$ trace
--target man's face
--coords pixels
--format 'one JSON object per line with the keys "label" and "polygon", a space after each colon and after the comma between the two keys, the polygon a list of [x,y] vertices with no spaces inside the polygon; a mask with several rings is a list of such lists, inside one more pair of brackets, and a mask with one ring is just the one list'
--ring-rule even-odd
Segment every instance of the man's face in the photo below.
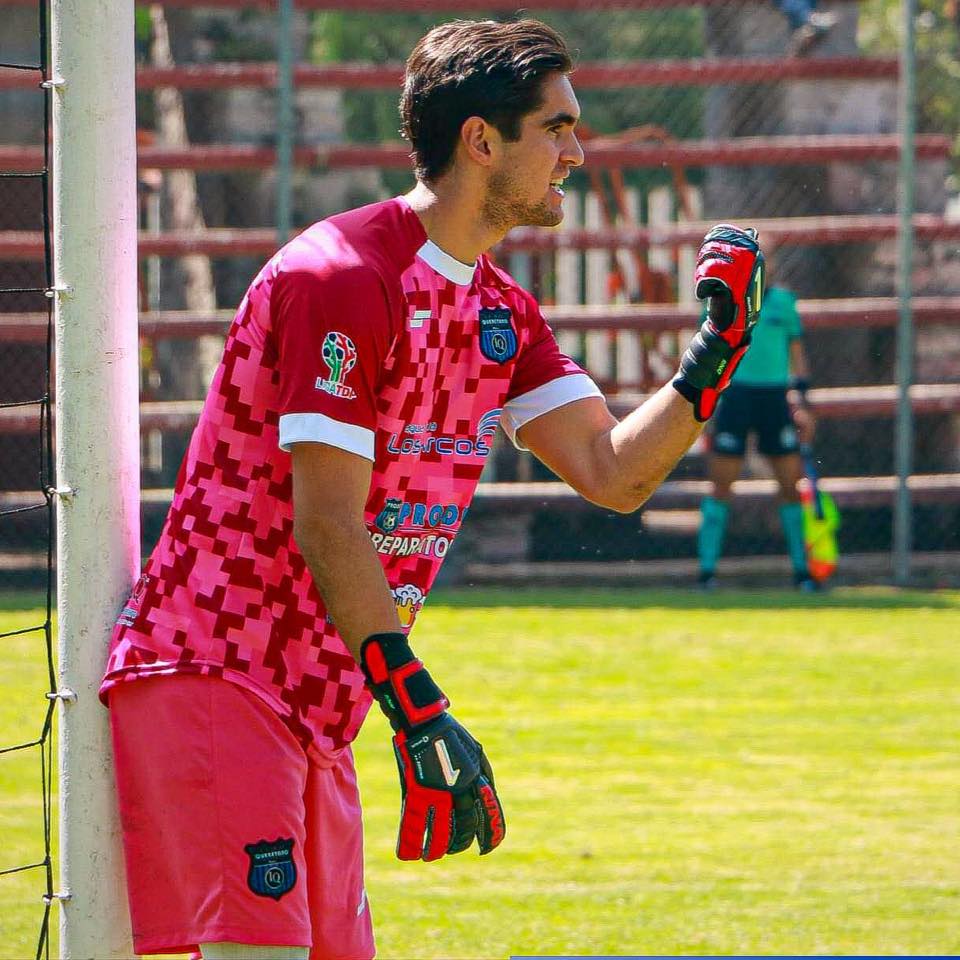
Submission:
{"label": "man's face", "polygon": [[485,221],[507,231],[515,226],[555,226],[563,220],[563,190],[561,184],[573,167],[583,164],[584,155],[574,131],[580,115],[580,109],[570,81],[565,75],[557,73],[549,76],[542,82],[543,103],[538,109],[524,117],[521,123],[519,141],[502,143],[502,157],[490,176],[484,210]]}

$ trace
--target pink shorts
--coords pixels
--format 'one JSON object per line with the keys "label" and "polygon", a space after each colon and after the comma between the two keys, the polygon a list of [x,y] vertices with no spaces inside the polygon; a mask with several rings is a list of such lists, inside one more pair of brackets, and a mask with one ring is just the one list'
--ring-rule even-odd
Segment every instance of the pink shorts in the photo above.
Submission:
{"label": "pink shorts", "polygon": [[222,941],[262,945],[311,946],[310,960],[369,960],[375,953],[370,912],[364,892],[361,810],[350,749],[326,768],[309,759],[297,739],[265,703],[236,685],[217,678],[172,675],[119,684],[110,691],[109,702],[135,952],[139,954],[196,951],[200,943]]}

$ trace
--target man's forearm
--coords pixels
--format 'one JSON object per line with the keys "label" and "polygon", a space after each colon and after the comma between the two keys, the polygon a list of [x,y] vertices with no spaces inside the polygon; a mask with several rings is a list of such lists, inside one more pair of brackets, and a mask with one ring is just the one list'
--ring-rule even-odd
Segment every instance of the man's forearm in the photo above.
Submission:
{"label": "man's forearm", "polygon": [[382,567],[365,526],[361,523],[329,522],[298,529],[296,539],[312,574],[318,590],[339,633],[353,656],[359,660],[360,647],[364,639],[372,634],[401,631],[401,627],[395,604]]}
{"label": "man's forearm", "polygon": [[617,470],[615,477],[616,489],[633,476],[633,492],[639,506],[649,497],[689,447],[716,408],[718,398],[730,382],[751,341],[753,329],[759,320],[764,286],[765,266],[755,229],[744,230],[731,224],[718,224],[707,233],[698,253],[694,279],[696,297],[708,302],[708,317],[681,356],[677,375],[653,397],[611,430],[611,449]]}
{"label": "man's forearm", "polygon": [[692,405],[668,383],[617,424],[602,441],[606,447],[611,476],[611,486],[622,492],[627,510],[636,509],[648,499],[696,439],[704,425],[694,418]]}

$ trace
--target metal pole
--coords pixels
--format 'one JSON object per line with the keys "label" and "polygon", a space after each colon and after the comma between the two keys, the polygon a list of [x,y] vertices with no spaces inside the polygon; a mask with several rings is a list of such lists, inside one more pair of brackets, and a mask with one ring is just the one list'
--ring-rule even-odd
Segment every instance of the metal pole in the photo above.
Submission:
{"label": "metal pole", "polygon": [[136,161],[134,82],[134,0],[53,0],[51,25],[52,65],[56,85],[53,106],[53,205],[56,300],[55,316],[58,525],[59,690],[64,698],[59,719],[60,865],[60,943],[62,958],[115,958],[133,956],[116,803],[107,713],[97,696],[113,622],[139,570],[139,504]]}
{"label": "metal pole", "polygon": [[293,38],[294,0],[279,0],[278,11],[278,96],[276,194],[276,217],[278,244],[283,246],[288,240],[292,225],[292,170],[295,133],[293,58]]}
{"label": "metal pole", "polygon": [[909,392],[913,377],[913,356],[914,344],[912,311],[913,223],[915,187],[916,70],[915,47],[916,0],[902,0],[902,43],[900,53],[900,82],[898,92],[898,126],[900,142],[900,163],[898,183],[898,211],[899,217],[897,282],[899,302],[899,318],[896,341],[896,379],[898,390],[897,413],[895,431],[895,466],[897,477],[897,492],[894,511],[893,554],[894,581],[904,586],[910,581],[910,562],[912,547],[912,506],[908,480],[912,470],[913,442],[913,418]]}

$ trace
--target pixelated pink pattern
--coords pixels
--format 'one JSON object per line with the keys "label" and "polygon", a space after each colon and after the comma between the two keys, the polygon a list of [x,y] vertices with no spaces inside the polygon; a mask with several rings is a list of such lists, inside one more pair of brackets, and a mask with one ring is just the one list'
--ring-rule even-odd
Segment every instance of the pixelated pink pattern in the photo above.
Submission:
{"label": "pixelated pink pattern", "polygon": [[[104,698],[113,684],[143,676],[192,673],[224,677],[253,691],[276,709],[303,743],[328,756],[354,739],[371,702],[360,671],[340,639],[293,538],[291,458],[278,447],[279,378],[269,299],[280,261],[278,256],[261,271],[240,307],[177,482],[175,494],[161,537],[115,630],[102,691]],[[515,378],[528,390],[579,368],[560,355],[531,298],[482,257],[470,287],[450,282],[414,255],[424,238],[407,225],[393,231],[410,247],[405,269],[393,276],[401,315],[372,319],[401,333],[381,341],[391,343],[376,388],[376,459],[365,519],[406,627],[411,626],[459,529],[492,445],[492,433]],[[515,357],[502,364],[484,357],[479,346],[479,309],[509,307],[519,343]],[[369,209],[364,223],[387,224],[413,215],[396,199]],[[354,257],[372,233],[377,243],[389,242],[390,229],[365,230],[361,236],[344,236]]]}

